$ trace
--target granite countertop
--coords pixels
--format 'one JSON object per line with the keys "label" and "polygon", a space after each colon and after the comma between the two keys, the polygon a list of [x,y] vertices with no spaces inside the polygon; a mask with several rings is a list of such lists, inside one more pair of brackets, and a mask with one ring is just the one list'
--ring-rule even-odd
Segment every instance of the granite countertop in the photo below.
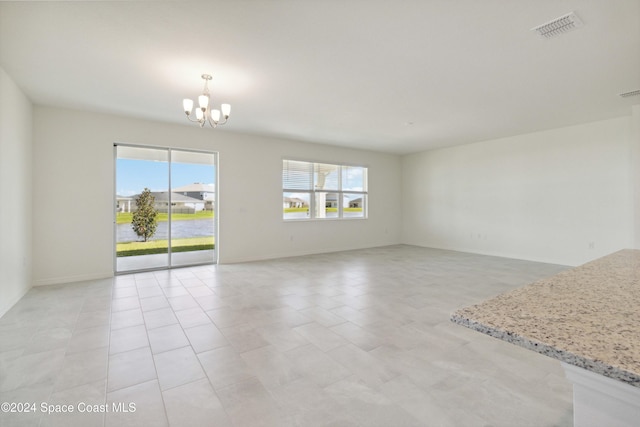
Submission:
{"label": "granite countertop", "polygon": [[583,265],[498,296],[485,302],[458,310],[451,317],[452,321],[475,330],[588,370],[629,384],[640,388],[640,250],[625,249]]}

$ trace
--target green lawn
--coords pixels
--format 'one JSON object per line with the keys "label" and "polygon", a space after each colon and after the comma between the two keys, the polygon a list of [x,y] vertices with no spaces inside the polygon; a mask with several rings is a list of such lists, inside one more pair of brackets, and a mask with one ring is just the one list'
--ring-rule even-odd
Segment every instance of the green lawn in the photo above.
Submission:
{"label": "green lawn", "polygon": [[304,207],[300,208],[284,208],[284,213],[290,213],[303,212],[307,212],[308,210],[308,208]]}
{"label": "green lawn", "polygon": [[[167,253],[168,249],[168,240],[154,240],[146,242],[127,242],[117,243],[116,251],[118,257],[122,257],[143,255]],[[172,241],[172,252],[182,252],[214,249],[215,245],[213,236],[209,237],[201,237],[174,239]]]}
{"label": "green lawn", "polygon": [[[285,208],[283,209],[284,213],[286,213],[307,212],[308,208],[306,207],[302,207],[304,208]],[[344,213],[345,212],[362,212],[363,208],[343,208]],[[327,207],[326,212],[337,212],[337,208],[328,208]]]}

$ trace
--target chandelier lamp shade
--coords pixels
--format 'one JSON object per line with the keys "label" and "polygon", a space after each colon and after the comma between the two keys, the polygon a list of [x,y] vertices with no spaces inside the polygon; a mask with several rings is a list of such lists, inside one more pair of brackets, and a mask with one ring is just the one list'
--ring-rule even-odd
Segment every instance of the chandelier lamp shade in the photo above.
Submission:
{"label": "chandelier lamp shade", "polygon": [[212,76],[208,74],[202,74],[201,78],[205,81],[202,95],[198,96],[198,107],[195,108],[195,118],[193,118],[192,111],[193,111],[194,103],[192,99],[184,99],[183,102],[184,111],[189,121],[198,123],[201,128],[207,123],[213,128],[215,128],[219,125],[224,125],[228,120],[230,112],[230,104],[221,104],[220,109],[212,109],[210,95],[208,86],[208,82],[212,80]]}

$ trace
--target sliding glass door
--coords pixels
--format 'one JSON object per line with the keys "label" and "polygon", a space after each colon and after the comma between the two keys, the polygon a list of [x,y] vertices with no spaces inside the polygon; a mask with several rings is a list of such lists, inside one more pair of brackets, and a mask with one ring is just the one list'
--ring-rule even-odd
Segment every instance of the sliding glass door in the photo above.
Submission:
{"label": "sliding glass door", "polygon": [[[169,151],[165,149],[144,148],[116,145],[116,222],[115,228],[116,254],[116,272],[165,268],[169,267],[169,247],[168,243],[169,225],[166,215],[161,215],[165,202],[169,180]],[[145,219],[142,208],[152,208]],[[145,220],[149,223],[144,227]],[[144,202],[148,206],[141,206]]]}
{"label": "sliding glass door", "polygon": [[216,206],[216,153],[119,145],[115,145],[116,178],[115,213],[115,269],[117,273],[174,267],[215,262]]}
{"label": "sliding glass door", "polygon": [[210,263],[215,261],[215,211],[216,201],[215,180],[216,176],[215,165],[215,153],[171,150],[171,184],[172,206],[170,242],[171,252],[171,266],[177,266]]}

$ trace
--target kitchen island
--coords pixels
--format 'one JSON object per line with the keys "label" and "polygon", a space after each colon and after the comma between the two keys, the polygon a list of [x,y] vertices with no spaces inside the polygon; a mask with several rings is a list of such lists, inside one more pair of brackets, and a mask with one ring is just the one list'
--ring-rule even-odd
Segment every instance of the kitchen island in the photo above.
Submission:
{"label": "kitchen island", "polygon": [[574,426],[640,426],[640,250],[626,249],[498,296],[482,303],[458,310],[451,317],[451,321],[486,334],[560,360],[569,379],[574,384]]}

